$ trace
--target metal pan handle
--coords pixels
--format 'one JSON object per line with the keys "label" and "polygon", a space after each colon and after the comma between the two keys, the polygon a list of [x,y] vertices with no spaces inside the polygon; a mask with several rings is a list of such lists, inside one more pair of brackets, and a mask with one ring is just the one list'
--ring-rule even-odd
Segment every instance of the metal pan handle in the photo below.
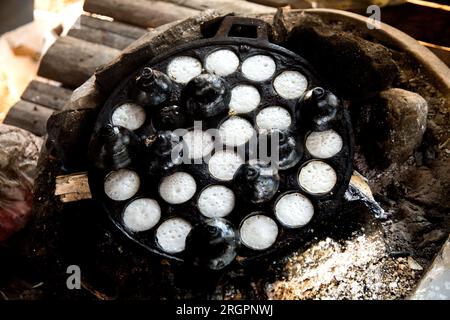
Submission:
{"label": "metal pan handle", "polygon": [[[217,39],[244,38],[253,38],[262,41],[269,42],[268,33],[268,28],[267,24],[263,21],[258,19],[239,17],[229,16],[225,16],[214,38]],[[245,32],[241,32],[242,35],[233,35],[235,28],[243,28],[240,30],[245,30]]]}

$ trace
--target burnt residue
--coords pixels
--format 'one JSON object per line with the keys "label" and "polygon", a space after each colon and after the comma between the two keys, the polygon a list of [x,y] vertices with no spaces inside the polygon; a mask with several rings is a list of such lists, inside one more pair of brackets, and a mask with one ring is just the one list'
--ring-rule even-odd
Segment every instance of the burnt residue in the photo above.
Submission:
{"label": "burnt residue", "polygon": [[139,156],[139,139],[134,133],[123,127],[108,124],[103,127],[93,136],[89,146],[89,158],[93,165],[100,170],[117,170],[132,165]]}
{"label": "burnt residue", "polygon": [[175,135],[172,131],[159,131],[151,138],[152,140],[151,144],[143,155],[148,159],[145,164],[147,173],[151,176],[161,177],[162,176],[168,175],[174,172],[177,166],[181,164],[183,159],[182,146],[181,141],[179,141],[179,137]]}
{"label": "burnt residue", "polygon": [[196,267],[200,270],[204,269],[209,270],[222,270],[234,261],[237,254],[237,248],[239,245],[239,239],[237,230],[230,222],[224,219],[217,218],[210,219],[196,225],[192,230],[186,240],[186,251],[185,258],[186,262]]}
{"label": "burnt residue", "polygon": [[79,110],[69,110],[53,114],[48,120],[47,125],[48,138],[46,143],[48,148],[54,150],[57,155],[61,165],[66,171],[73,172],[85,170],[88,164],[88,145],[90,141],[92,132],[98,115],[98,111],[94,109],[81,109]]}
{"label": "burnt residue", "polygon": [[165,74],[157,70],[154,70],[148,67],[144,67],[137,76],[135,80],[135,87],[132,94],[132,97],[135,102],[145,107],[153,107],[158,106],[163,103],[169,99],[173,88],[172,82],[169,77]]}
{"label": "burnt residue", "polygon": [[268,202],[273,199],[273,198],[279,189],[280,182],[280,178],[276,169],[269,165],[266,165],[262,163],[254,163],[250,164],[248,163],[240,166],[235,174],[234,179],[235,192],[241,199],[241,201],[246,201],[255,204],[260,204]]}
{"label": "burnt residue", "polygon": [[188,117],[183,107],[179,105],[171,104],[167,105],[163,106],[158,110],[154,114],[154,118],[153,116],[152,122],[155,128],[159,130],[173,130],[187,126],[186,125]]}
{"label": "burnt residue", "polygon": [[269,157],[274,154],[274,153],[278,155],[278,160],[277,167],[281,170],[287,170],[297,165],[302,158],[303,154],[303,147],[302,143],[297,142],[295,138],[295,133],[290,130],[286,130],[272,129],[265,132],[259,134],[258,139],[259,150],[261,150],[261,145],[265,146],[268,150],[267,151],[267,156]]}
{"label": "burnt residue", "polygon": [[300,102],[301,107],[297,109],[297,113],[296,115],[299,119],[303,118],[311,119],[313,127],[319,131],[330,129],[330,125],[337,115],[338,111],[342,108],[342,104],[338,97],[328,90],[321,87],[317,87],[306,92]]}

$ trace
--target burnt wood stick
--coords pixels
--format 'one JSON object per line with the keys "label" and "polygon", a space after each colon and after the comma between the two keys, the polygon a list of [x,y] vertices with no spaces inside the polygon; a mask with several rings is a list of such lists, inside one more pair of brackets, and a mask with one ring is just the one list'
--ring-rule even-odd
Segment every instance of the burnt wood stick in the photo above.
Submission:
{"label": "burnt wood stick", "polygon": [[36,104],[56,110],[62,110],[64,106],[69,100],[72,93],[72,90],[56,86],[36,80],[32,80],[27,87],[21,97],[22,100]]}
{"label": "burnt wood stick", "polygon": [[76,38],[98,44],[107,46],[112,48],[121,50],[125,48],[132,43],[135,39],[122,36],[111,32],[93,28],[83,25],[76,25],[69,30],[68,35]]}
{"label": "burnt wood stick", "polygon": [[103,19],[98,18],[84,14],[80,16],[79,21],[80,26],[86,26],[95,29],[106,31],[126,37],[134,39],[137,39],[144,35],[148,30],[144,28],[142,28],[132,25],[116,21],[111,21]]}
{"label": "burnt wood stick", "polygon": [[54,110],[40,105],[21,100],[11,108],[6,117],[4,121],[5,124],[12,125],[26,130],[38,136],[42,136],[46,134],[46,124],[48,119],[54,111]]}
{"label": "burnt wood stick", "polygon": [[227,0],[213,0],[215,1],[207,0],[165,0],[168,2],[176,4],[198,10],[213,9],[221,11],[229,11],[237,13],[246,14],[270,13],[276,11],[276,9],[270,6],[263,5],[249,2],[245,1]]}
{"label": "burnt wood stick", "polygon": [[60,82],[69,87],[75,88],[87,80],[95,71],[98,67],[109,62],[120,54],[120,51],[116,49],[67,36],[59,38],[49,49],[42,59],[37,75]]}
{"label": "burnt wood stick", "polygon": [[111,17],[116,20],[136,25],[142,27],[156,27],[166,23],[192,16],[198,13],[198,11],[190,8],[176,5],[172,3],[160,1],[140,0],[86,0],[84,4],[84,10],[88,12],[95,13]]}
{"label": "burnt wood stick", "polygon": [[62,202],[72,202],[87,199],[91,199],[92,195],[89,187],[88,176],[86,172],[77,173],[66,175],[57,176],[55,179],[55,195],[59,197]]}

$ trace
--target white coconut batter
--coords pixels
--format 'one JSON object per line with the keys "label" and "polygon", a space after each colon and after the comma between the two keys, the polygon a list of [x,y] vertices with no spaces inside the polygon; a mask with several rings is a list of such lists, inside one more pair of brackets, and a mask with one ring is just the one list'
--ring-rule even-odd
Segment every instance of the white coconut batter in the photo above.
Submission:
{"label": "white coconut batter", "polygon": [[246,246],[252,249],[257,250],[263,250],[268,248],[274,244],[276,240],[278,233],[278,226],[274,220],[266,216],[257,214],[249,217],[244,220],[240,228],[240,235],[242,243]]}
{"label": "white coconut batter", "polygon": [[188,235],[192,228],[191,224],[187,221],[181,218],[175,217],[176,218],[171,218],[163,222],[158,228],[156,232],[156,238],[157,242],[163,251],[172,254],[182,252],[185,248],[186,243],[186,239]]}
{"label": "white coconut batter", "polygon": [[292,122],[291,116],[289,112],[285,109],[281,107],[277,106],[273,106],[262,109],[257,115],[256,118],[256,124],[260,131],[264,132],[269,130],[274,129],[284,130],[289,128]]}
{"label": "white coconut batter", "polygon": [[257,108],[260,103],[261,99],[260,95],[258,91],[254,86],[248,85],[238,85],[231,90],[231,97],[230,101],[229,106],[231,110],[238,114],[247,113],[252,111]]}
{"label": "white coconut batter", "polygon": [[343,144],[341,136],[333,130],[328,130],[324,131],[317,131],[313,132],[307,137],[306,142],[306,147],[309,153],[315,157],[324,159],[332,157],[341,151]]}
{"label": "white coconut batter", "polygon": [[221,138],[224,145],[231,147],[240,146],[246,143],[255,135],[255,131],[252,126],[250,122],[240,117],[235,116],[226,120],[220,125],[219,130],[219,134]]}
{"label": "white coconut batter", "polygon": [[259,82],[267,80],[271,78],[275,72],[276,68],[276,64],[272,58],[266,55],[256,55],[248,58],[243,62],[242,66],[242,70],[243,74],[246,78],[250,80]]}
{"label": "white coconut batter", "polygon": [[292,193],[281,196],[277,201],[275,207],[275,214],[277,219],[284,225],[288,227],[293,228],[301,227],[309,223],[314,213],[314,208],[311,202],[308,198],[303,195],[299,193]]}
{"label": "white coconut batter", "polygon": [[160,195],[167,203],[172,204],[180,204],[186,202],[194,196],[197,187],[194,178],[190,174],[183,172],[177,172],[173,174],[162,179],[159,187],[159,191]]}
{"label": "white coconut batter", "polygon": [[301,169],[298,178],[300,186],[308,192],[314,194],[321,194],[326,193],[331,191],[335,185],[337,180],[337,176],[335,170],[331,166],[324,162],[315,160],[308,163],[303,167]]}
{"label": "white coconut batter", "polygon": [[242,158],[238,154],[233,151],[229,150],[219,150],[209,159],[208,166],[209,171],[213,177],[219,180],[226,181],[232,180],[234,175],[237,170],[244,162]]}
{"label": "white coconut batter", "polygon": [[145,122],[146,118],[146,114],[144,109],[140,106],[136,104],[132,103],[125,103],[115,109],[112,116],[112,123],[116,126],[121,126],[126,128],[132,131],[137,129],[141,127]]}
{"label": "white coconut batter", "polygon": [[297,99],[306,91],[308,84],[306,77],[297,71],[285,71],[278,75],[275,79],[273,84],[275,89],[280,96],[286,99]]}
{"label": "white coconut batter", "polygon": [[104,190],[106,195],[113,200],[118,201],[123,201],[129,199],[135,195],[138,191],[140,186],[140,179],[137,173],[131,170],[125,169],[119,169],[121,170],[114,171],[108,174],[105,180],[104,185]]}
{"label": "white coconut batter", "polygon": [[223,50],[218,50],[208,55],[205,61],[205,67],[208,72],[213,73],[219,76],[227,76],[235,72],[239,66],[239,59],[235,53],[230,50],[222,49]]}
{"label": "white coconut batter", "polygon": [[200,159],[210,154],[214,147],[214,141],[212,135],[206,132],[196,129],[190,131],[183,136],[184,150],[187,154],[189,159]]}
{"label": "white coconut batter", "polygon": [[189,56],[180,56],[173,59],[169,64],[167,69],[167,73],[172,80],[179,83],[185,84],[189,82],[193,78],[201,74],[202,70],[202,66],[201,62],[197,59]]}
{"label": "white coconut batter", "polygon": [[128,204],[124,211],[123,216],[123,223],[127,229],[133,232],[141,232],[146,231],[152,228],[159,222],[161,215],[161,210],[159,205],[157,201],[152,199],[146,198],[141,198],[135,200]]}
{"label": "white coconut batter", "polygon": [[200,211],[203,215],[209,218],[218,218],[227,216],[233,209],[235,204],[235,196],[232,190],[224,186],[218,185],[212,185],[203,190],[200,195],[197,204]]}

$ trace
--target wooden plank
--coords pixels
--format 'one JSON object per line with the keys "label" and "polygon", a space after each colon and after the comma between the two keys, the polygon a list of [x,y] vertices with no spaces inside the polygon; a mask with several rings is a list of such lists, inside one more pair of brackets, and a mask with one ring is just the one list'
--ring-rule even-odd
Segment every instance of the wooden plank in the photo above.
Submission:
{"label": "wooden plank", "polygon": [[121,50],[125,48],[132,43],[135,39],[122,36],[111,32],[93,28],[83,25],[74,27],[69,30],[68,35],[79,39],[103,45],[113,48]]}
{"label": "wooden plank", "polygon": [[111,21],[97,18],[92,16],[86,15],[81,15],[79,19],[80,25],[86,26],[92,28],[100,30],[108,31],[128,38],[137,39],[144,35],[148,31],[147,29],[116,21]]}
{"label": "wooden plank", "polygon": [[385,7],[381,9],[381,20],[386,23],[408,34],[418,40],[443,46],[450,47],[450,11],[408,3],[400,6]]}
{"label": "wooden plank", "polygon": [[166,1],[182,6],[198,10],[215,9],[221,11],[229,11],[244,14],[255,14],[275,12],[277,10],[272,7],[249,2],[245,1],[227,0],[166,0]]}
{"label": "wooden plank", "polygon": [[41,136],[45,135],[46,131],[46,124],[48,119],[55,110],[49,108],[25,101],[22,100],[18,102],[11,108],[4,121],[4,123],[18,127],[30,131],[36,135]]}
{"label": "wooden plank", "polygon": [[82,172],[68,175],[56,176],[55,187],[55,195],[59,196],[60,200],[63,202],[72,202],[87,199],[91,199],[92,197],[89,185],[87,172]]}
{"label": "wooden plank", "polygon": [[140,0],[86,0],[84,4],[84,10],[88,12],[95,13],[111,17],[116,20],[128,23],[142,27],[156,27],[166,23],[192,16],[198,13],[198,11],[193,9],[176,5],[172,3],[160,1]]}
{"label": "wooden plank", "polygon": [[46,78],[60,82],[69,87],[75,88],[85,82],[95,71],[98,67],[109,62],[120,54],[120,51],[103,45],[96,44],[68,36],[59,38],[49,49],[43,58],[39,67],[38,75]]}
{"label": "wooden plank", "polygon": [[39,81],[33,80],[27,87],[21,97],[22,100],[33,103],[41,105],[55,110],[62,110],[65,104],[69,101],[72,91],[68,89],[56,86],[46,83]]}

